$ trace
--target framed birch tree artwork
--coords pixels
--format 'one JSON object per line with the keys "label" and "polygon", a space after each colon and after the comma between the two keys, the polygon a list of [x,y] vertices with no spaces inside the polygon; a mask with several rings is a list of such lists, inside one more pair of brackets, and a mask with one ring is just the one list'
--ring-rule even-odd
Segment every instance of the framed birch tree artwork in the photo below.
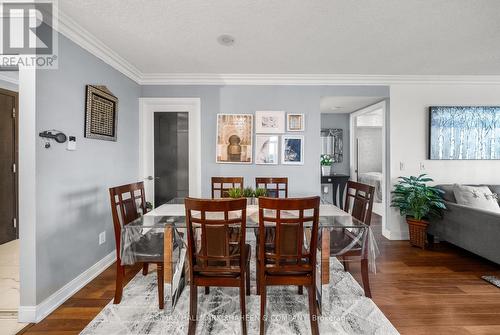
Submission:
{"label": "framed birch tree artwork", "polygon": [[429,157],[432,160],[496,160],[500,159],[500,106],[430,106]]}

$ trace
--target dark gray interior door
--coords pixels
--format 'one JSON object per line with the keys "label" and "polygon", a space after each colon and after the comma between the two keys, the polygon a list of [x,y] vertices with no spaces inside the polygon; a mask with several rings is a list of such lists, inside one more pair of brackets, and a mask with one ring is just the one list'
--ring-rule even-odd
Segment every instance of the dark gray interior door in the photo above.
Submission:
{"label": "dark gray interior door", "polygon": [[0,89],[0,200],[0,244],[8,242],[17,238],[17,225],[15,220],[17,215],[17,192],[16,169],[14,165],[16,162],[16,107],[17,93]]}
{"label": "dark gray interior door", "polygon": [[154,155],[155,177],[155,207],[159,206],[176,198],[183,198],[188,196],[189,186],[188,135],[188,112],[156,112],[154,118]]}

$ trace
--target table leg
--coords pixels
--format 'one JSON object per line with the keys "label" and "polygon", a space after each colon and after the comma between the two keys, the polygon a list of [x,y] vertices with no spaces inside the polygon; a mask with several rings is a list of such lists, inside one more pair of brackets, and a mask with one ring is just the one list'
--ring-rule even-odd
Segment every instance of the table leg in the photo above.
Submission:
{"label": "table leg", "polygon": [[329,284],[330,278],[330,268],[329,264],[330,258],[330,232],[328,228],[322,228],[321,249],[321,284]]}
{"label": "table leg", "polygon": [[173,271],[172,252],[173,244],[172,246],[173,238],[173,227],[167,226],[164,231],[164,282],[170,284],[172,283]]}

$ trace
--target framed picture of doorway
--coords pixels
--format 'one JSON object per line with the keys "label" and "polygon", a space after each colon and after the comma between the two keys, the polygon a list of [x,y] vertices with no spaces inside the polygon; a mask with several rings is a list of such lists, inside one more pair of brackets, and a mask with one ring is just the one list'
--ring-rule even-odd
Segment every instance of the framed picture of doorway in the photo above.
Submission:
{"label": "framed picture of doorway", "polygon": [[216,154],[216,163],[250,164],[253,162],[253,115],[249,114],[218,114],[217,117]]}

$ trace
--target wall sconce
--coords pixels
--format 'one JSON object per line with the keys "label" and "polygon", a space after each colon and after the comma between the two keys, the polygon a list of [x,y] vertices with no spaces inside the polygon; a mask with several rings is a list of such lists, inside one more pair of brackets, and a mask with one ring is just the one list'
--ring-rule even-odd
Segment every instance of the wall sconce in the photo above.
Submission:
{"label": "wall sconce", "polygon": [[[48,139],[52,139],[56,141],[58,143],[65,143],[67,139],[67,136],[63,133],[59,131],[55,130],[50,130],[52,131],[44,131],[40,133],[39,134],[40,137]],[[50,142],[47,140],[45,144],[45,148],[50,148]]]}

